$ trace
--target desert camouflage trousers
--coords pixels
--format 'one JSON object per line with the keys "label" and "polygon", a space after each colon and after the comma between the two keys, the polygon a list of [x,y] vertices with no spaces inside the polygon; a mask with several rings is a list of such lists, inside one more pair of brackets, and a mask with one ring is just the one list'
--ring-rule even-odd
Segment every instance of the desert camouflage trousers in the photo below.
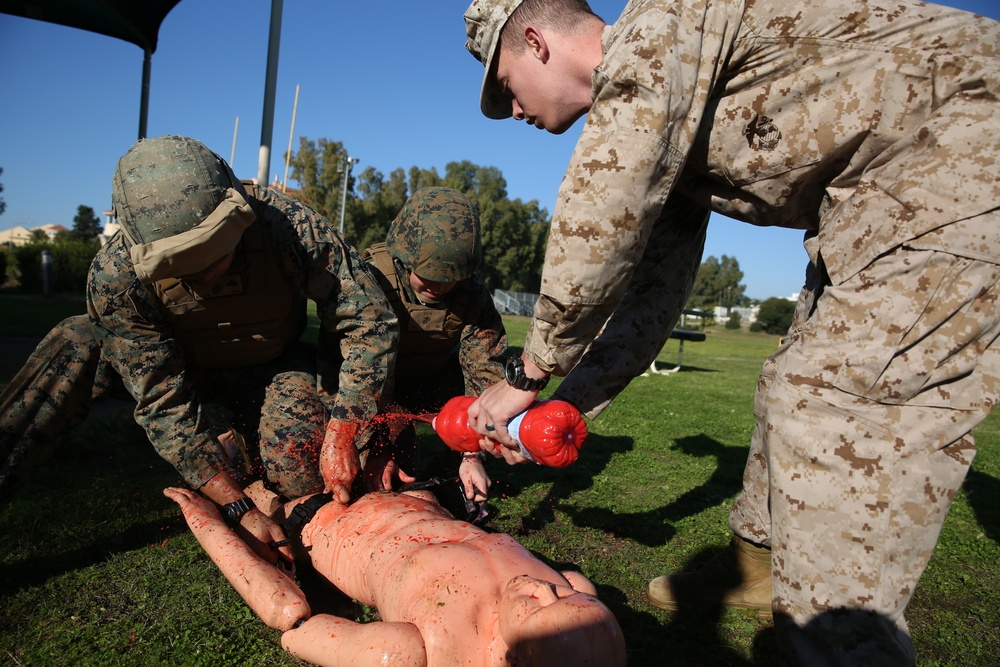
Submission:
{"label": "desert camouflage trousers", "polygon": [[[845,284],[826,285],[815,270],[803,292],[790,333],[764,366],[754,400],[757,422],[744,475],[744,489],[731,510],[730,526],[738,536],[772,548],[773,609],[779,645],[788,664],[829,665],[913,665],[913,650],[903,613],[932,554],[952,499],[965,477],[976,451],[971,431],[990,411],[1000,396],[1000,358],[999,265],[935,251],[902,247],[878,259]],[[981,216],[991,224],[1000,224],[1000,215]]]}
{"label": "desert camouflage trousers", "polygon": [[[249,441],[251,474],[265,480],[273,489],[291,498],[323,490],[317,461],[330,411],[317,388],[316,349],[304,342],[291,347],[277,360],[245,369],[194,372],[200,399],[223,406],[216,423],[216,436],[232,426]],[[75,427],[86,418],[93,403],[107,397],[121,383],[108,360],[102,357],[100,344],[86,315],[61,321],[42,341],[0,397],[0,502],[27,478],[33,468],[45,460]]]}

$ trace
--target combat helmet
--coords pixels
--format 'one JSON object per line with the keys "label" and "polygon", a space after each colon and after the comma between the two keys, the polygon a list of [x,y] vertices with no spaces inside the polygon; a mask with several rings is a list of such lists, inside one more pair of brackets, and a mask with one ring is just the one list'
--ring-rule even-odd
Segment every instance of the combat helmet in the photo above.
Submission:
{"label": "combat helmet", "polygon": [[392,223],[386,238],[386,249],[391,256],[400,262],[405,269],[425,279],[437,282],[458,282],[472,276],[482,260],[482,250],[478,215],[469,199],[458,190],[444,187],[430,187],[419,190],[409,198]]}
{"label": "combat helmet", "polygon": [[244,230],[255,219],[246,199],[246,191],[225,161],[197,140],[182,136],[166,135],[138,141],[118,162],[112,184],[112,207],[120,225],[139,278],[146,282],[200,271],[233,250]]}

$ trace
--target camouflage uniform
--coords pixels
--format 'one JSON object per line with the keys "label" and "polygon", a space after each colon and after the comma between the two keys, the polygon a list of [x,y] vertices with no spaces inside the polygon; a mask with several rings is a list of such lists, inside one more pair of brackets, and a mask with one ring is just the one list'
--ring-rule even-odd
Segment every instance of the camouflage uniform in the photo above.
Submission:
{"label": "camouflage uniform", "polygon": [[757,425],[745,478],[729,522],[739,536],[773,547],[773,599],[781,645],[791,660],[813,664],[894,664],[914,661],[903,612],[926,565],[950,503],[975,454],[970,430],[995,406],[1000,388],[998,289],[1000,246],[1000,183],[995,172],[1000,136],[1000,23],[955,10],[901,0],[885,5],[827,0],[709,1],[634,0],[602,35],[603,61],[593,74],[592,107],[559,192],[543,275],[542,292],[527,339],[526,354],[537,366],[567,377],[557,392],[595,417],[655,357],[678,318],[699,265],[709,210],[754,224],[804,229],[811,266],[793,330],[764,368],[756,398]]}
{"label": "camouflage uniform", "polygon": [[[274,260],[281,277],[298,297],[290,307],[304,318],[304,296],[314,301],[324,334],[317,361],[316,347],[293,340],[249,366],[190,360],[198,345],[184,339],[154,288],[138,281],[124,236],[118,233],[96,255],[88,277],[88,318],[70,318],[52,331],[0,398],[1,491],[24,476],[24,468],[49,450],[86,415],[91,399],[105,394],[113,376],[119,376],[136,402],[135,417],[161,456],[175,466],[188,484],[197,489],[230,463],[205,412],[205,402],[217,401],[233,409],[240,421],[236,425],[257,432],[264,477],[275,489],[292,497],[323,490],[317,461],[327,419],[369,421],[388,392],[398,324],[371,270],[325,219],[310,209],[274,191],[246,184],[255,220],[244,235],[222,289],[243,289],[237,284],[243,279],[247,296],[266,293],[273,285],[253,285],[252,274],[263,256]],[[269,252],[253,254],[244,246],[255,233]],[[260,322],[266,322],[271,313],[257,313]],[[201,304],[211,314],[211,298]],[[276,302],[261,296],[259,304]]]}
{"label": "camouflage uniform", "polygon": [[[377,272],[400,323],[400,336],[395,369],[393,402],[404,410],[415,413],[438,411],[447,400],[457,395],[476,395],[503,378],[501,363],[507,349],[503,323],[484,282],[474,274],[482,255],[478,217],[467,198],[458,191],[441,187],[421,189],[410,197],[391,225],[385,242],[368,248],[363,256]],[[408,282],[411,271],[426,280],[456,284],[440,300],[428,301],[419,299]],[[416,443],[411,427],[397,441],[397,446],[403,449]]]}

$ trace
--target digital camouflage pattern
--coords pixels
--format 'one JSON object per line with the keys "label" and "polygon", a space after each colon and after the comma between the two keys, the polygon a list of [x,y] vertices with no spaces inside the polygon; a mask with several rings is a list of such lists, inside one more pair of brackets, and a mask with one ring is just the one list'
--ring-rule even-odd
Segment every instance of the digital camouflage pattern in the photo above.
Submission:
{"label": "digital camouflage pattern", "polygon": [[482,260],[482,251],[478,215],[469,199],[459,191],[444,187],[432,187],[419,190],[410,197],[392,222],[386,238],[386,246],[390,255],[399,260],[404,268],[425,279],[438,282],[457,282],[472,276]]}
{"label": "digital camouflage pattern", "polygon": [[[95,390],[95,376],[119,376],[136,402],[135,417],[160,455],[174,466],[195,490],[231,463],[214,437],[225,429],[206,416],[206,402],[217,402],[231,409],[244,435],[258,435],[262,470],[273,487],[291,497],[323,489],[317,461],[328,419],[370,422],[388,393],[398,331],[396,319],[370,269],[321,215],[267,188],[255,188],[249,200],[286,280],[315,302],[323,333],[318,358],[313,347],[295,343],[272,361],[247,368],[204,369],[186,359],[153,288],[141,284],[132,269],[127,248],[121,235],[114,236],[96,255],[88,279],[88,321],[68,320],[50,334],[3,396],[4,413],[0,418],[0,451],[16,468],[66,433],[65,425]],[[36,400],[43,386],[48,403]]]}
{"label": "digital camouflage pattern", "polygon": [[750,2],[634,0],[602,35],[603,61],[593,74],[592,105],[557,198],[538,303],[524,352],[540,367],[567,377],[556,393],[594,416],[653,360],[680,315],[700,262],[709,210],[751,223],[804,229],[812,279],[803,293],[793,333],[764,369],[756,400],[757,432],[731,524],[739,536],[772,545],[774,604],[780,643],[793,663],[913,664],[903,613],[974,452],[970,431],[998,401],[997,260],[1000,255],[1000,183],[994,168],[1000,145],[1000,23],[959,11],[905,0],[884,4],[837,0]]}
{"label": "digital camouflage pattern", "polygon": [[[410,196],[390,226],[385,244],[377,244],[365,251],[365,258],[382,277],[383,286],[400,321],[400,337],[397,364],[397,386],[415,396],[430,391],[429,381],[453,362],[456,349],[466,395],[478,395],[487,387],[502,379],[501,359],[506,355],[507,345],[503,323],[485,284],[475,273],[482,260],[481,232],[478,212],[466,195],[455,189],[444,187],[427,187]],[[455,284],[451,291],[433,303],[423,303],[408,283],[411,271],[424,279]],[[423,407],[439,409],[439,392],[431,392],[438,398]]]}
{"label": "digital camouflage pattern", "polygon": [[84,421],[93,403],[108,394],[116,378],[107,365],[101,363],[99,347],[88,317],[82,315],[69,318],[55,326],[40,343],[22,368],[0,394],[0,502],[6,501],[14,491],[26,481],[32,469],[50,456],[71,430]]}
{"label": "digital camouflage pattern", "polygon": [[[440,408],[444,401],[464,391],[465,395],[478,395],[487,387],[504,378],[500,361],[506,357],[507,345],[503,321],[484,282],[476,274],[461,280],[443,297],[431,304],[422,304],[408,283],[408,272],[388,254],[384,244],[376,244],[366,250],[362,257],[384,278],[381,282],[399,321],[400,333],[395,370],[396,403],[411,409],[417,409],[417,404],[399,399],[401,391],[415,396],[433,394],[436,399],[419,407],[431,411]],[[463,380],[449,384],[448,393],[433,392],[431,386],[438,382],[447,367],[457,360]]]}
{"label": "digital camouflage pattern", "polygon": [[119,161],[112,181],[112,207],[129,242],[139,244],[170,237],[193,228],[208,216],[225,197],[227,188],[235,188],[245,198],[246,192],[225,161],[196,140],[182,136],[166,135],[139,140]]}

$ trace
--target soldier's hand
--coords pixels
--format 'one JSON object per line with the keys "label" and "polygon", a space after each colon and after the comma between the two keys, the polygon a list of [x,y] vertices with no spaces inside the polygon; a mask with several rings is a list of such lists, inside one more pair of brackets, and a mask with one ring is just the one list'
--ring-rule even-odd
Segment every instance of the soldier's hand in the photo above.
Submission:
{"label": "soldier's hand", "polygon": [[464,455],[459,468],[459,477],[464,489],[466,499],[476,502],[483,502],[487,500],[488,490],[491,485],[491,481],[482,463],[477,456]]}
{"label": "soldier's hand", "polygon": [[482,436],[498,442],[502,445],[517,450],[517,445],[508,433],[507,426],[512,418],[530,407],[538,395],[538,391],[530,391],[513,388],[505,381],[501,381],[486,389],[468,409],[470,427]]}
{"label": "soldier's hand", "polygon": [[366,462],[364,473],[365,487],[367,492],[385,492],[393,490],[395,480],[404,484],[414,482],[415,478],[402,469],[389,452],[370,457]]}
{"label": "soldier's hand", "polygon": [[320,471],[324,481],[326,490],[332,493],[335,501],[346,504],[350,501],[350,489],[361,468],[359,456],[356,445],[358,426],[353,422],[331,419],[328,424],[320,457]]}
{"label": "soldier's hand", "polygon": [[497,458],[503,458],[508,465],[516,465],[526,463],[530,460],[522,454],[519,448],[511,448],[489,438],[485,438],[480,441],[481,451],[485,452]]}

